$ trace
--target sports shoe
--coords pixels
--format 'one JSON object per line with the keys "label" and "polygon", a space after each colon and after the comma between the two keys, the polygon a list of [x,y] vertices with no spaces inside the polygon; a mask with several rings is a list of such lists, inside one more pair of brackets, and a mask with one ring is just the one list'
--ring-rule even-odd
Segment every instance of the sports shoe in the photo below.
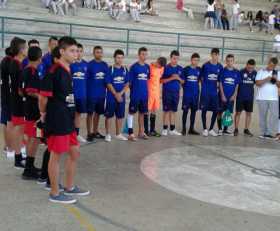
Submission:
{"label": "sports shoe", "polygon": [[156,131],[152,131],[148,134],[151,136],[156,137],[161,137],[161,134]]}
{"label": "sports shoe", "polygon": [[110,134],[106,134],[105,139],[106,142],[111,142],[112,139]]}
{"label": "sports shoe", "polygon": [[133,142],[137,141],[136,136],[135,138],[134,134],[132,134],[128,136],[128,141],[133,141]]}
{"label": "sports shoe", "polygon": [[186,129],[182,129],[181,134],[183,135],[181,136],[186,136]]}
{"label": "sports shoe", "polygon": [[244,135],[246,136],[253,137],[254,135],[248,130],[250,129],[244,129]]}
{"label": "sports shoe", "polygon": [[94,134],[93,133],[93,137],[97,139],[105,139],[105,136],[98,132]]}
{"label": "sports shoe", "polygon": [[11,150],[7,151],[7,159],[10,160],[14,160],[15,156],[15,152],[13,151],[9,151]]}
{"label": "sports shoe", "polygon": [[88,134],[87,136],[87,140],[86,138],[87,142],[93,143],[94,141],[95,143],[94,135],[92,134]]}
{"label": "sports shoe", "polygon": [[77,138],[80,143],[87,143],[87,140],[83,137],[80,135],[78,135]]}
{"label": "sports shoe", "polygon": [[168,130],[167,129],[163,129],[161,135],[164,136],[168,136]]}
{"label": "sports shoe", "polygon": [[[46,182],[44,189],[47,191],[51,191],[51,185],[47,183]],[[59,185],[59,192],[63,192],[64,191],[64,187],[60,184]]]}
{"label": "sports shoe", "polygon": [[264,135],[264,138],[267,139],[274,139],[275,137],[271,135]]}
{"label": "sports shoe", "polygon": [[26,150],[26,146],[22,146],[24,147],[21,147],[21,154],[24,159],[27,157]]}
{"label": "sports shoe", "polygon": [[37,180],[37,184],[42,185],[46,185],[47,179],[48,178],[43,178],[39,177]]}
{"label": "sports shoe", "polygon": [[169,133],[169,135],[176,136],[181,136],[182,134],[175,129],[174,130],[170,130]]}
{"label": "sports shoe", "polygon": [[73,195],[82,196],[86,196],[90,194],[90,191],[88,190],[84,190],[78,187],[79,186],[74,186],[73,188],[69,190],[65,189],[64,190],[64,194],[70,196],[75,196]]}
{"label": "sports shoe", "polygon": [[49,201],[54,203],[69,204],[73,204],[77,202],[77,199],[73,198],[72,196],[66,195],[62,193],[58,193],[60,194],[55,196],[50,194],[49,197]]}
{"label": "sports shoe", "polygon": [[228,136],[233,136],[234,135],[231,131],[227,130],[224,130],[223,133],[223,135]]}
{"label": "sports shoe", "polygon": [[200,134],[200,133],[193,129],[190,129],[188,132],[189,135],[195,135],[199,136]]}
{"label": "sports shoe", "polygon": [[223,134],[223,130],[219,129],[221,130],[218,130],[218,136],[222,136]]}
{"label": "sports shoe", "polygon": [[21,170],[25,168],[25,165],[21,162],[23,161],[19,162],[18,162],[14,164],[14,168],[20,170]]}
{"label": "sports shoe", "polygon": [[40,177],[39,176],[38,172],[34,169],[29,170],[31,169],[24,169],[24,171],[22,175],[22,179],[25,180],[36,180]]}
{"label": "sports shoe", "polygon": [[138,137],[139,139],[148,140],[149,138],[146,134],[145,132],[144,134],[140,135],[139,133]]}
{"label": "sports shoe", "polygon": [[[234,131],[234,136],[238,136],[239,132],[239,131],[236,127]],[[245,133],[245,130],[244,131]]]}
{"label": "sports shoe", "polygon": [[117,134],[115,138],[118,140],[123,141],[127,141],[128,140],[123,134],[119,134],[118,136]]}
{"label": "sports shoe", "polygon": [[258,138],[263,139],[265,138],[265,135],[262,134],[261,136],[260,134]]}
{"label": "sports shoe", "polygon": [[209,135],[215,137],[219,136],[218,135],[213,129],[209,131]]}
{"label": "sports shoe", "polygon": [[207,129],[206,129],[204,130],[203,130],[202,134],[204,137],[208,137],[209,133]]}

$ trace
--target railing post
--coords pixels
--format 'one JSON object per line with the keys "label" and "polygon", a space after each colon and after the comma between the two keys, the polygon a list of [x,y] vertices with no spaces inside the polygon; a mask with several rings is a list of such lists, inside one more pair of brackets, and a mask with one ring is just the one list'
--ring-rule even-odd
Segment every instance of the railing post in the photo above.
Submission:
{"label": "railing post", "polygon": [[71,25],[70,23],[70,27],[69,36],[71,36],[72,38],[73,32],[72,23]]}
{"label": "railing post", "polygon": [[128,57],[129,53],[129,45],[130,35],[130,31],[131,30],[127,29],[127,33],[126,44],[126,54]]}
{"label": "railing post", "polygon": [[1,35],[2,33],[1,40],[1,47],[4,48],[5,36],[5,23],[4,25],[5,21],[4,23],[4,17],[1,17],[1,25],[2,31]]}
{"label": "railing post", "polygon": [[265,41],[264,39],[262,46],[262,64],[264,64],[265,54]]}
{"label": "railing post", "polygon": [[222,42],[222,62],[224,60],[225,46],[225,37],[223,37]]}
{"label": "railing post", "polygon": [[180,33],[178,33],[177,36],[177,50],[180,51]]}

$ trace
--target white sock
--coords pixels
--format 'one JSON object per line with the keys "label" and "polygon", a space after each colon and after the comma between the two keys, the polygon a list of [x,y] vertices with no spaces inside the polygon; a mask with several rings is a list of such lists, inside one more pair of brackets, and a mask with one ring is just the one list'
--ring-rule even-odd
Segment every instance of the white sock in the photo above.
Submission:
{"label": "white sock", "polygon": [[128,114],[127,120],[128,128],[133,128],[133,118],[134,116],[130,114]]}

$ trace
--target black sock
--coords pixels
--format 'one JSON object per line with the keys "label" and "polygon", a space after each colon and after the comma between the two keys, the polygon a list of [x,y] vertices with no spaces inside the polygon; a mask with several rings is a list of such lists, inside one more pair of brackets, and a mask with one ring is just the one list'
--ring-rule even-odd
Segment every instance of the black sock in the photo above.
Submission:
{"label": "black sock", "polygon": [[228,129],[227,125],[226,127],[225,125],[223,130],[225,133]]}
{"label": "black sock", "polygon": [[188,110],[184,110],[183,112],[182,119],[182,127],[183,131],[186,131],[186,124],[187,120]]}
{"label": "black sock", "polygon": [[22,155],[20,152],[19,154],[15,154],[15,164],[17,164],[21,163],[22,159],[23,161]]}
{"label": "black sock", "polygon": [[150,117],[150,132],[154,132],[155,130],[156,115],[157,114],[151,114]]}
{"label": "black sock", "polygon": [[49,178],[48,177],[48,165],[50,157],[50,151],[49,153],[48,149],[46,149],[43,156],[42,167],[41,174],[40,178],[43,179]]}
{"label": "black sock", "polygon": [[171,131],[175,130],[175,125],[170,125],[170,129]]}
{"label": "black sock", "polygon": [[164,125],[163,128],[165,130],[169,129],[168,128],[168,125]]}
{"label": "black sock", "polygon": [[222,118],[220,117],[218,117],[217,120],[218,129],[221,130],[222,128]]}
{"label": "black sock", "polygon": [[216,120],[217,116],[217,112],[213,112],[211,119],[211,123],[209,131],[210,129],[211,131],[214,127]]}
{"label": "black sock", "polygon": [[206,117],[207,111],[202,111],[202,115],[201,113],[203,127],[204,130],[207,129],[206,122]]}
{"label": "black sock", "polygon": [[191,110],[190,121],[190,130],[193,131],[194,129],[195,120],[196,114],[196,110],[191,109],[193,110]]}
{"label": "black sock", "polygon": [[129,128],[128,131],[129,136],[130,135],[133,134],[133,128]]}
{"label": "black sock", "polygon": [[27,156],[26,160],[25,169],[30,170],[34,167],[34,163],[35,159],[36,158],[32,157]]}
{"label": "black sock", "polygon": [[149,115],[148,114],[144,114],[144,129],[146,134],[150,133],[149,132]]}
{"label": "black sock", "polygon": [[79,135],[80,128],[75,128],[76,134]]}

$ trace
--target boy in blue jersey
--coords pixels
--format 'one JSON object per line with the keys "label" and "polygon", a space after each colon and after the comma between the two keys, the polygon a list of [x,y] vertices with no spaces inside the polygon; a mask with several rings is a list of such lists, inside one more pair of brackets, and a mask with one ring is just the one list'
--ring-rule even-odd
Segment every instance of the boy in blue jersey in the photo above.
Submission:
{"label": "boy in blue jersey", "polygon": [[183,71],[183,78],[184,82],[183,87],[183,97],[182,108],[183,112],[182,121],[182,135],[186,136],[186,124],[188,112],[189,110],[191,111],[190,120],[190,127],[188,133],[188,134],[193,135],[199,135],[199,133],[194,129],[195,119],[196,113],[198,109],[199,97],[199,87],[201,68],[197,65],[199,65],[200,57],[198,53],[194,53],[191,57],[191,65],[184,68]]}
{"label": "boy in blue jersey", "polygon": [[240,82],[240,72],[234,66],[234,55],[230,54],[226,56],[226,65],[222,71],[221,71],[219,76],[220,84],[220,106],[218,115],[217,119],[219,131],[219,135],[232,135],[232,133],[227,130],[229,129],[225,126],[222,131],[222,116],[224,111],[229,110],[232,114],[233,112],[233,108],[237,93],[238,89],[238,86]]}
{"label": "boy in blue jersey", "polygon": [[172,135],[178,135],[176,136],[182,135],[175,128],[175,118],[178,107],[179,102],[180,86],[184,83],[183,78],[183,69],[178,63],[180,55],[178,50],[173,50],[170,55],[170,63],[165,67],[163,75],[161,79],[162,87],[163,112],[163,126],[162,135],[167,137],[168,133],[168,124],[170,125],[170,129],[169,134]]}
{"label": "boy in blue jersey", "polygon": [[238,129],[240,118],[240,116],[243,110],[246,112],[245,123],[244,135],[252,137],[253,135],[250,131],[249,129],[251,120],[251,115],[253,111],[254,97],[254,89],[255,81],[257,73],[255,69],[256,63],[254,59],[250,59],[247,63],[246,67],[240,71],[241,80],[239,85],[236,102],[235,124],[234,136],[238,136]]}
{"label": "boy in blue jersey", "polygon": [[87,90],[87,107],[88,112],[87,119],[87,130],[88,134],[87,139],[91,143],[95,138],[99,139],[103,139],[106,137],[99,133],[98,128],[99,121],[100,115],[104,114],[105,109],[106,85],[105,79],[109,72],[109,68],[106,62],[102,61],[103,55],[103,48],[100,46],[95,46],[93,50],[94,59],[88,63],[88,67]]}
{"label": "boy in blue jersey", "polygon": [[[218,77],[223,68],[223,67],[219,62],[219,49],[214,47],[211,51],[211,60],[207,62],[202,66],[201,75],[201,91],[200,104],[200,108],[202,112],[201,116],[202,116],[203,131],[202,135],[206,137],[209,135],[216,137],[219,135],[213,130],[216,121],[218,110],[218,99],[219,101],[218,93],[218,89],[219,81]],[[207,123],[206,119],[207,111],[212,111],[211,122],[209,132],[207,128]]]}
{"label": "boy in blue jersey", "polygon": [[139,113],[138,122],[139,129],[138,133],[138,137],[144,139],[148,139],[147,135],[144,131],[144,114],[148,113],[148,80],[150,77],[150,67],[146,62],[148,51],[146,47],[141,47],[138,51],[138,61],[131,66],[129,71],[130,85],[130,97],[129,112],[127,120],[128,126],[128,132],[129,134],[128,139],[131,141],[136,141],[133,130],[133,116],[137,111]]}
{"label": "boy in blue jersey", "polygon": [[115,62],[109,69],[109,74],[107,75],[105,80],[107,85],[107,90],[105,115],[106,119],[105,122],[106,134],[105,141],[109,142],[111,141],[110,128],[110,124],[111,120],[115,115],[116,119],[116,139],[121,140],[126,142],[127,138],[121,134],[122,121],[125,116],[125,107],[126,103],[125,94],[129,87],[129,74],[127,68],[123,64],[124,56],[124,52],[121,50],[116,50],[114,54],[114,58]]}
{"label": "boy in blue jersey", "polygon": [[78,136],[78,140],[83,143],[87,142],[86,141],[83,137],[79,135],[81,116],[81,114],[86,113],[87,113],[87,63],[84,59],[83,61],[83,56],[84,52],[82,44],[78,43],[77,46],[78,50],[77,59],[70,67],[73,80],[73,87],[75,103],[76,107],[75,120],[75,128]]}
{"label": "boy in blue jersey", "polygon": [[52,58],[51,54],[54,48],[58,46],[58,38],[54,36],[51,36],[48,41],[48,51],[42,58],[42,62],[44,73],[42,74],[43,76],[48,72],[49,72],[50,69],[52,65]]}
{"label": "boy in blue jersey", "polygon": [[[28,48],[33,47],[40,47],[40,44],[38,40],[34,39],[30,40],[28,42]],[[22,62],[22,64],[23,70],[29,63],[28,57],[27,56]]]}

